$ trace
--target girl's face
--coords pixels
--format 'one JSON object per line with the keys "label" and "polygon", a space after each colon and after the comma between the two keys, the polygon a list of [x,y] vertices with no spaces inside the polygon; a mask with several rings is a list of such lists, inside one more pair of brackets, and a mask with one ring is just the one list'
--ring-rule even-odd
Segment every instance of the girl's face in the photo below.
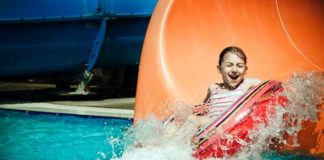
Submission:
{"label": "girl's face", "polygon": [[225,84],[226,85],[231,88],[236,88],[239,83],[243,80],[247,67],[243,59],[242,59],[234,53],[229,52],[225,54],[224,57],[223,61],[221,62],[221,66],[217,66],[219,70],[222,75],[223,80]]}

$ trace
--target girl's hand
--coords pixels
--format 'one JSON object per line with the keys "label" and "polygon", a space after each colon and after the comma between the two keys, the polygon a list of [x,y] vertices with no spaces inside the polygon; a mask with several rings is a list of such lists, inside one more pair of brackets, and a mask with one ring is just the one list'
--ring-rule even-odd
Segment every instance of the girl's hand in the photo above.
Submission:
{"label": "girl's hand", "polygon": [[205,103],[201,103],[203,104],[199,104],[192,107],[193,113],[193,114],[201,116],[207,114],[209,110],[209,105]]}

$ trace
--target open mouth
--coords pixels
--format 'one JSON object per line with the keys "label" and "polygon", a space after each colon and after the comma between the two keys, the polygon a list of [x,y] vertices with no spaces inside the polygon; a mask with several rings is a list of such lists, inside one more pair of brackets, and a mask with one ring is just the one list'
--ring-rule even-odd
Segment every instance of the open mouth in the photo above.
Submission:
{"label": "open mouth", "polygon": [[228,74],[229,77],[233,80],[235,80],[239,78],[240,76],[240,74]]}

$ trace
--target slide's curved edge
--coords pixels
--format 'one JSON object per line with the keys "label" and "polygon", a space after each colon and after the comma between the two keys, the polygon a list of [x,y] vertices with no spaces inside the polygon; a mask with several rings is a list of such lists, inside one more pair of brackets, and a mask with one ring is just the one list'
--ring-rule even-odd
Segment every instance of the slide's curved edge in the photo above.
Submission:
{"label": "slide's curved edge", "polygon": [[[235,45],[240,47],[247,53],[249,70],[246,76],[254,76],[261,79],[275,79],[285,81],[295,72],[314,71],[323,72],[324,66],[324,55],[321,48],[324,37],[324,22],[323,1],[301,1],[297,3],[291,0],[257,1],[250,2],[249,0],[233,2],[229,0],[220,1],[206,0],[195,2],[180,0],[166,0],[159,1],[152,16],[146,35],[141,58],[135,105],[135,123],[151,114],[155,114],[161,118],[168,116],[166,109],[168,105],[176,101],[183,101],[190,104],[200,103],[206,94],[209,83],[220,81],[221,77],[217,73],[216,67],[218,60],[218,54],[224,48],[231,45]],[[298,135],[300,147],[286,147],[285,150],[302,150],[308,153],[316,155],[324,154],[324,139],[322,135],[324,128],[324,112],[319,112],[319,123],[304,122],[304,129]],[[301,137],[313,137],[306,139]]]}

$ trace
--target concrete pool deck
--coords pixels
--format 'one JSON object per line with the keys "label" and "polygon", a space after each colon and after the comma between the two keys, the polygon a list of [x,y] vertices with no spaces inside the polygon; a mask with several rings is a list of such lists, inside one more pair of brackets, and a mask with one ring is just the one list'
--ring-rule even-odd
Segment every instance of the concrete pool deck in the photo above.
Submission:
{"label": "concrete pool deck", "polygon": [[[55,89],[55,86],[51,84],[21,83],[0,82],[0,109],[20,110],[25,111],[45,112],[49,113],[64,114],[70,114],[92,116],[117,117],[124,118],[133,118],[134,112],[134,106],[135,98],[131,97],[127,98],[124,97],[120,98],[111,98],[108,95],[115,94],[108,90],[104,92],[100,91],[89,95],[70,95],[62,94]],[[109,94],[105,94],[105,93],[109,92]]]}

